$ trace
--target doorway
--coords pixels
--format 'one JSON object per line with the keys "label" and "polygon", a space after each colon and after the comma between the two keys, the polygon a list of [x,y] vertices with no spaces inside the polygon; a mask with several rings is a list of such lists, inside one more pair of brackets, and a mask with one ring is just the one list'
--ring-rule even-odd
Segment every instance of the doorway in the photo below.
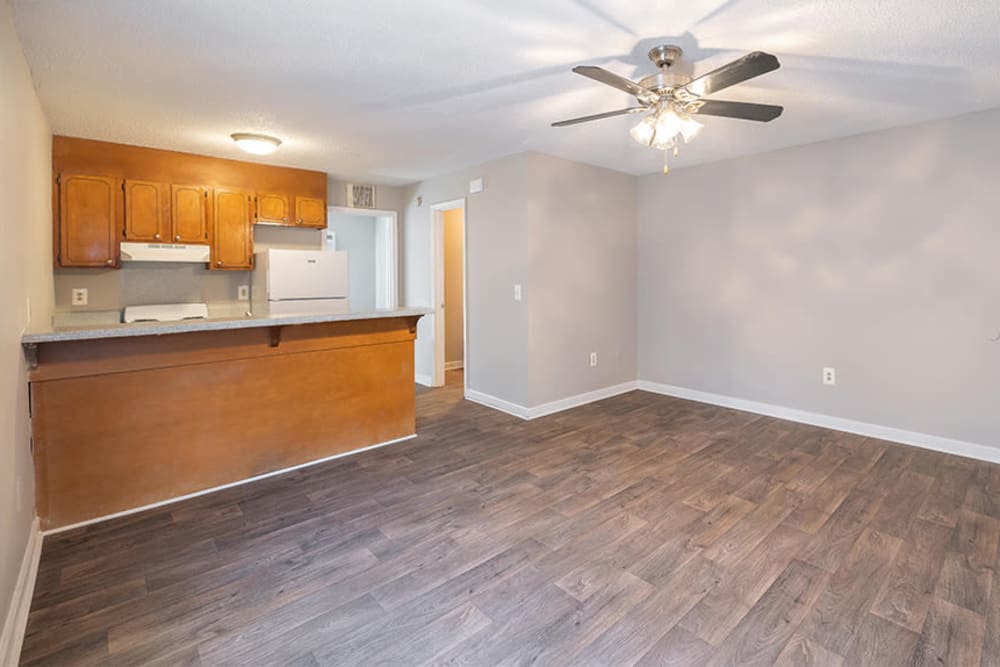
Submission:
{"label": "doorway", "polygon": [[432,204],[432,253],[434,272],[433,294],[434,320],[433,371],[432,386],[442,386],[450,382],[465,384],[468,372],[467,285],[467,255],[465,198]]}
{"label": "doorway", "polygon": [[348,255],[349,285],[349,300],[352,310],[375,310],[396,309],[398,304],[397,212],[377,209],[359,209],[332,205],[328,210],[328,227],[324,233],[323,246],[325,250],[347,251]]}

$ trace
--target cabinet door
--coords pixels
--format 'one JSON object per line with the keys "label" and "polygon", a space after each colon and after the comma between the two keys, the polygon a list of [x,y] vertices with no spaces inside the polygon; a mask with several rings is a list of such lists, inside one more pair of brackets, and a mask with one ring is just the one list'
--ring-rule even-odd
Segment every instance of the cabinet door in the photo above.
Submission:
{"label": "cabinet door", "polygon": [[166,193],[168,189],[166,184],[125,179],[125,239],[129,241],[148,242],[167,242],[169,238],[169,213]]}
{"label": "cabinet door", "polygon": [[288,197],[283,194],[257,192],[257,212],[256,217],[258,222],[272,223],[277,224],[289,224],[289,206]]}
{"label": "cabinet door", "polygon": [[176,243],[198,243],[205,244],[208,240],[207,207],[208,190],[199,186],[177,185],[171,185],[172,219],[172,241]]}
{"label": "cabinet door", "polygon": [[231,188],[215,188],[214,193],[214,232],[212,242],[211,269],[252,269],[252,223],[250,214],[252,194],[247,191]]}
{"label": "cabinet door", "polygon": [[121,185],[121,179],[77,174],[62,174],[58,181],[60,193],[59,226],[59,265],[65,267],[117,267],[119,257],[119,240],[121,233],[120,199],[115,196]]}
{"label": "cabinet door", "polygon": [[326,210],[325,201],[322,199],[296,196],[296,221],[298,225],[311,227],[326,228]]}

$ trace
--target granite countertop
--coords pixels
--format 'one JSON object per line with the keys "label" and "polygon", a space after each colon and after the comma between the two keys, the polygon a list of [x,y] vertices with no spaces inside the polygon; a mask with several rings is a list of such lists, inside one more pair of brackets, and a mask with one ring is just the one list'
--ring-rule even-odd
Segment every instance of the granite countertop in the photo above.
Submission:
{"label": "granite countertop", "polygon": [[336,313],[321,313],[301,315],[252,315],[243,317],[215,318],[169,322],[142,322],[124,324],[54,327],[25,332],[21,338],[22,345],[67,341],[74,341],[210,331],[310,324],[330,322],[415,316],[432,313],[429,308],[408,307],[391,310],[382,310]]}

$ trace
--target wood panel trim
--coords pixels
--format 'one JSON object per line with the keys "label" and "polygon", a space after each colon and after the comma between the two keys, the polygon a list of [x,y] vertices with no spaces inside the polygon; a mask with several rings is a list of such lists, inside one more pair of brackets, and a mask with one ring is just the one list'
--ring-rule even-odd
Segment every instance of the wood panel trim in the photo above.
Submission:
{"label": "wood panel trim", "polygon": [[327,192],[327,176],[324,172],[256,163],[122,144],[55,135],[52,140],[53,172],[72,171],[101,176],[181,184],[197,184],[204,187],[230,186],[248,190],[282,193],[290,197],[299,196],[314,197],[325,201]]}

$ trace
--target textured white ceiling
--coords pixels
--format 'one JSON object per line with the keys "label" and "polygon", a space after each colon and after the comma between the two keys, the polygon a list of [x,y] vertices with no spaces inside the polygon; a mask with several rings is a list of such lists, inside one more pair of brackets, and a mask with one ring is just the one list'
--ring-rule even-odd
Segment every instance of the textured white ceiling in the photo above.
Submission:
{"label": "textured white ceiling", "polygon": [[704,131],[672,164],[679,166],[755,153],[1000,105],[1000,2],[993,0],[403,0],[11,0],[18,30],[44,107],[55,133],[247,159],[227,137],[233,131],[261,131],[284,138],[280,152],[258,161],[320,169],[341,177],[396,185],[529,148],[637,174],[660,170],[661,154],[633,143],[626,132],[636,117],[615,118],[568,128],[550,128],[551,121],[628,106],[629,96],[570,73],[575,64],[597,64],[634,79],[652,71],[645,51],[662,41],[681,45],[698,75],[754,49],[777,54],[783,68],[713,97],[785,105],[785,115],[769,125],[709,117]]}

